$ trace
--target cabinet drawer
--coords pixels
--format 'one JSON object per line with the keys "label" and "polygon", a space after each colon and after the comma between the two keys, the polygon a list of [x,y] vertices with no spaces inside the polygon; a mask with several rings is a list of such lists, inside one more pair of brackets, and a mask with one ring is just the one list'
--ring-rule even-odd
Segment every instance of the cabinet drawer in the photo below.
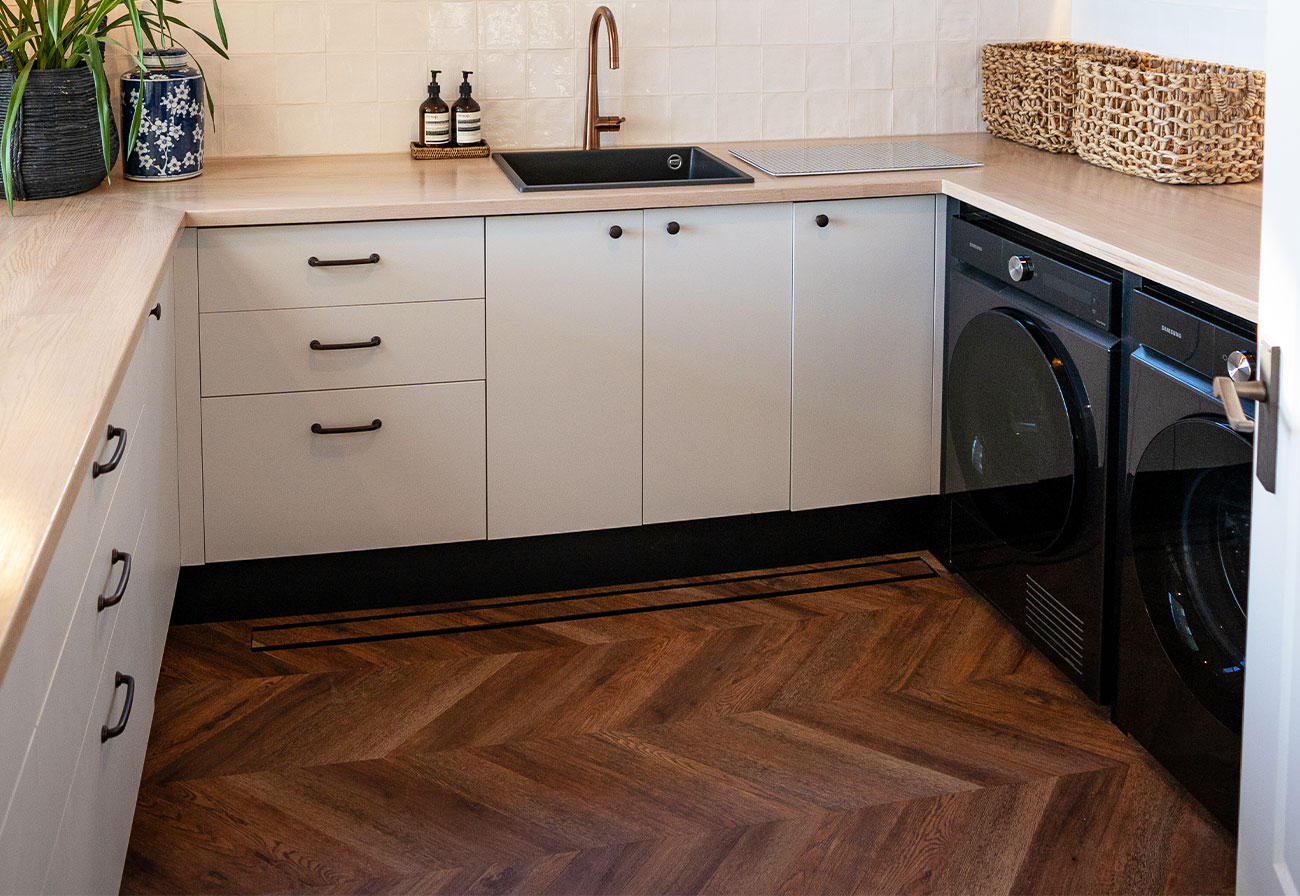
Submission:
{"label": "cabinet drawer", "polygon": [[[483,218],[458,219],[202,229],[198,234],[200,310],[210,312],[391,303],[484,297]],[[365,263],[331,264],[338,261]]]}
{"label": "cabinet drawer", "polygon": [[[118,892],[153,715],[158,669],[149,665],[149,636],[146,621],[148,607],[142,601],[128,607],[124,600],[123,613],[114,628],[110,646],[95,689],[93,705],[80,742],[80,750],[51,854],[57,858],[49,864],[43,892],[77,894]],[[132,694],[131,710],[121,734],[106,741],[101,738],[104,726],[116,726],[123,717],[128,693]],[[117,685],[117,672],[133,677],[133,688],[124,681]]]}
{"label": "cabinet drawer", "polygon": [[[11,804],[9,818],[0,834],[0,877],[0,892],[37,892],[47,870],[85,732],[104,681],[105,660],[118,626],[139,625],[138,619],[148,614],[146,605],[153,596],[142,591],[139,573],[133,574],[122,602],[99,613],[96,599],[105,592],[98,554],[66,643]],[[139,556],[141,520],[137,514],[131,532],[121,532],[121,540],[110,536],[127,523],[117,511],[123,497],[120,491],[100,545],[106,556],[108,543],[119,544],[134,557]],[[138,676],[157,675],[157,667],[147,668],[143,662],[136,665]],[[109,587],[120,581],[122,564],[113,565]]]}
{"label": "cabinet drawer", "polygon": [[[205,549],[209,561],[355,550],[484,538],[486,529],[485,392],[483,381],[446,384],[203,399]],[[381,425],[372,431],[331,434],[330,429],[371,425],[373,420]],[[313,433],[314,424],[328,432]]]}
{"label": "cabinet drawer", "polygon": [[171,321],[162,322],[152,317],[147,317],[138,343],[109,412],[105,429],[96,433],[96,447],[91,468],[85,471],[81,488],[88,506],[87,511],[100,522],[95,535],[107,517],[108,509],[119,484],[138,461],[135,456],[142,442],[139,430],[144,407],[150,396],[157,394],[160,382],[174,376],[166,351],[166,328],[172,327]]}
{"label": "cabinet drawer", "polygon": [[213,396],[320,390],[484,379],[484,304],[483,299],[383,305],[206,314],[200,317],[202,395]]}

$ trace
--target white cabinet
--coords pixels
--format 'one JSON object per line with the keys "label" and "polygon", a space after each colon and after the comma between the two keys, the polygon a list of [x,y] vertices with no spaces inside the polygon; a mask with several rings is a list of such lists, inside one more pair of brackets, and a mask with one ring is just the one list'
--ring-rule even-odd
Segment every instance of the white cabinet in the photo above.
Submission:
{"label": "white cabinet", "polygon": [[644,342],[644,522],[650,523],[781,510],[790,507],[791,296],[792,254],[791,206],[787,203],[645,211]]}
{"label": "white cabinet", "polygon": [[186,396],[187,444],[202,444],[201,503],[188,476],[186,507],[202,504],[203,559],[209,562],[479,539],[486,537],[483,218],[210,229],[197,234],[197,327],[200,394]]}
{"label": "white cabinet", "polygon": [[[170,278],[157,295],[159,317],[149,316],[109,414],[109,424],[126,432],[105,441],[95,460],[113,468],[96,476],[88,469],[12,662],[0,686],[0,708],[7,722],[0,740],[0,785],[4,785],[4,817],[0,825],[0,892],[115,892],[119,883],[152,713],[152,700],[179,568],[173,309]],[[100,746],[100,725],[115,723],[123,714],[127,687],[114,688],[116,670],[132,675],[135,700],[123,735]],[[15,729],[24,735],[21,747],[9,736]],[[114,467],[111,462],[120,442],[123,449]]]}
{"label": "white cabinet", "polygon": [[[183,371],[185,443],[203,455],[202,469],[188,465],[183,503],[206,562],[483,538],[507,538],[876,501],[930,493],[935,480],[936,201],[928,196],[791,205],[787,203],[423,221],[214,229],[197,233],[195,314],[182,319],[197,359]],[[378,432],[320,435],[310,429],[365,426],[379,418]],[[308,257],[359,264],[308,266]]]}
{"label": "white cabinet", "polygon": [[637,525],[641,522],[641,417],[642,213],[638,211],[494,218],[487,221],[488,469],[488,529],[490,537],[501,538]]}
{"label": "white cabinet", "polygon": [[805,203],[795,205],[792,462],[791,503],[796,510],[931,494],[934,459],[936,272],[935,266],[936,200],[929,196]]}

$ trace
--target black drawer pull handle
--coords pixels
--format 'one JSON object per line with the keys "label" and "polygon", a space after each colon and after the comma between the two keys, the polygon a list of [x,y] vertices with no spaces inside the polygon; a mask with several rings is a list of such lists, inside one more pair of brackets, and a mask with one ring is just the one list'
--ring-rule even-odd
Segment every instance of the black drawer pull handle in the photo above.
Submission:
{"label": "black drawer pull handle", "polygon": [[609,231],[609,235],[611,238],[616,240],[621,238],[624,232],[621,226],[615,225],[610,227]]}
{"label": "black drawer pull handle", "polygon": [[117,589],[110,595],[100,594],[97,601],[97,608],[101,613],[105,608],[116,606],[123,598],[127,590],[132,568],[132,554],[113,549],[111,553],[111,565],[115,565],[120,562],[123,564],[123,570]]}
{"label": "black drawer pull handle", "polygon": [[672,221],[667,224],[666,229],[667,233],[671,235],[677,235],[681,229],[681,225],[676,221]]}
{"label": "black drawer pull handle", "polygon": [[823,214],[818,214],[814,220],[816,225],[820,228],[825,228],[829,225],[830,221],[829,217]]}
{"label": "black drawer pull handle", "polygon": [[128,689],[124,706],[121,715],[117,724],[111,727],[105,725],[101,727],[101,743],[121,735],[125,730],[128,723],[132,708],[135,688],[135,680],[133,676],[119,672],[115,672],[115,681],[114,690],[126,683]]}
{"label": "black drawer pull handle", "polygon": [[326,344],[316,340],[312,340],[309,344],[309,348],[313,351],[333,351],[359,349],[377,347],[381,345],[382,341],[379,336],[373,336],[370,340],[361,342]]}
{"label": "black drawer pull handle", "polygon": [[92,478],[97,478],[101,475],[113,472],[119,466],[125,451],[127,439],[126,429],[109,425],[106,440],[118,439],[117,445],[110,459],[105,463],[101,464],[97,461],[92,463]]}
{"label": "black drawer pull handle", "polygon": [[154,308],[150,310],[149,315],[153,317],[158,320],[161,320],[162,308],[161,303],[157,303]]}
{"label": "black drawer pull handle", "polygon": [[311,432],[318,435],[332,435],[371,432],[379,430],[382,426],[382,421],[376,418],[369,424],[354,426],[328,428],[319,423],[314,423],[311,427]]}
{"label": "black drawer pull handle", "polygon": [[346,266],[369,265],[377,264],[380,260],[380,255],[377,253],[373,253],[365,258],[333,260],[322,260],[315,256],[309,257],[308,262],[309,266],[314,267],[329,267]]}

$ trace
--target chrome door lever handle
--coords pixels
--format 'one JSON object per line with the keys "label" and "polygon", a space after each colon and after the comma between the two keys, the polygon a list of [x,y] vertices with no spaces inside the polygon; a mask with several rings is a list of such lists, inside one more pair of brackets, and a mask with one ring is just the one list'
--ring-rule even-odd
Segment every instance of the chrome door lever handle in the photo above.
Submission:
{"label": "chrome door lever handle", "polygon": [[1213,384],[1214,395],[1222,402],[1229,424],[1234,431],[1245,434],[1254,434],[1256,426],[1255,421],[1246,415],[1242,403],[1242,398],[1260,403],[1268,402],[1268,389],[1264,383],[1256,381],[1238,383],[1226,376],[1215,377]]}

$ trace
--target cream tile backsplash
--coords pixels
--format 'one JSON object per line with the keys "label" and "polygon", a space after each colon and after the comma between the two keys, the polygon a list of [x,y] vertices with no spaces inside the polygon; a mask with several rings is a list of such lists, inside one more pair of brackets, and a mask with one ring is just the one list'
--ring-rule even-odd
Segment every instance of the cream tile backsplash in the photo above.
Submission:
{"label": "cream tile backsplash", "polygon": [[[601,58],[602,112],[627,116],[622,134],[606,136],[607,145],[926,133],[978,129],[978,45],[989,40],[1067,37],[1071,26],[1070,0],[605,0],[617,17],[622,43],[622,69],[611,73]],[[442,69],[443,97],[452,102],[462,69],[474,70],[475,96],[483,107],[485,137],[496,148],[570,146],[580,143],[586,66],[586,32],[597,0],[221,0],[232,51],[229,60],[198,52],[217,103],[217,128],[209,133],[209,156],[401,152],[416,135],[416,114],[431,68]],[[182,17],[197,24],[210,16],[209,0],[183,0]]]}

